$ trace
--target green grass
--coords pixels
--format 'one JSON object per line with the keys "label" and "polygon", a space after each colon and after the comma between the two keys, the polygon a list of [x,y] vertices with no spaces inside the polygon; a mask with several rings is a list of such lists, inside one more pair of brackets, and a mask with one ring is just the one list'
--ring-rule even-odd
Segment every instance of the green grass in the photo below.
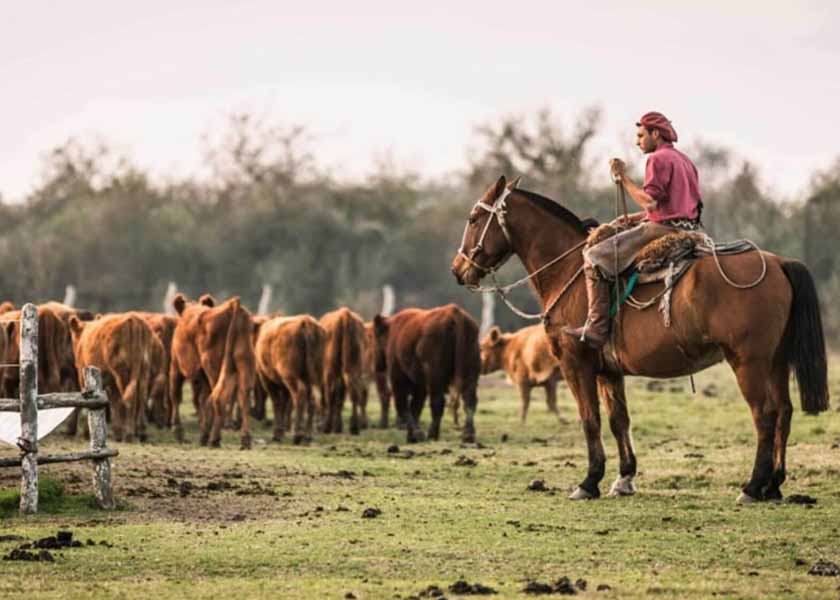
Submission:
{"label": "green grass", "polygon": [[[553,581],[562,576],[587,579],[589,589],[579,597],[616,598],[838,598],[840,579],[807,575],[808,567],[820,558],[840,563],[840,447],[840,414],[834,410],[815,418],[796,411],[788,456],[789,476],[784,492],[814,495],[820,502],[812,508],[788,504],[739,507],[733,503],[751,468],[755,449],[751,418],[728,369],[720,365],[697,376],[698,395],[692,396],[687,381],[666,382],[665,392],[649,392],[643,379],[629,380],[629,394],[639,468],[636,497],[572,503],[564,496],[584,475],[587,457],[570,395],[564,391],[559,401],[566,425],[547,413],[541,391],[535,391],[527,426],[518,424],[516,393],[495,380],[481,388],[477,430],[484,448],[462,447],[447,413],[442,441],[406,446],[403,431],[367,430],[360,437],[319,435],[310,447],[271,444],[269,430],[256,423],[254,451],[241,452],[236,432],[225,432],[222,451],[198,448],[194,418],[188,417],[189,445],[175,445],[168,433],[155,431],[147,446],[119,444],[120,456],[114,460],[114,482],[123,510],[107,513],[78,504],[75,509],[20,518],[14,510],[3,513],[0,533],[36,537],[53,534],[58,527],[72,529],[78,538],[110,541],[114,548],[98,546],[67,550],[51,564],[0,561],[0,598],[96,598],[125,597],[194,598],[223,594],[246,598],[342,598],[350,591],[358,598],[405,598],[434,583],[444,588],[462,577],[497,589],[500,597],[519,597],[527,580]],[[43,466],[42,473],[65,486],[65,499],[91,493],[88,465]],[[604,493],[617,472],[616,446],[608,429],[603,433],[609,461]],[[83,445],[54,435],[42,444],[51,452]],[[550,493],[527,492],[529,481],[544,478]],[[360,518],[365,507],[379,507],[383,514],[374,520]],[[15,486],[15,469],[4,471],[1,486]],[[454,465],[461,454],[476,460],[475,468]],[[699,393],[712,382],[719,388],[716,398]],[[223,491],[207,490],[221,482],[237,486]],[[834,398],[840,397],[840,379],[831,381]],[[399,455],[385,451],[393,443],[401,445]],[[611,592],[595,592],[599,583],[611,585]],[[3,555],[16,544],[0,543]]]}
{"label": "green grass", "polygon": [[[96,508],[93,494],[65,494],[64,486],[61,482],[49,477],[39,477],[39,511],[45,514],[79,515],[96,512]],[[20,489],[13,488],[0,490],[0,517],[4,520],[18,515],[20,504]]]}

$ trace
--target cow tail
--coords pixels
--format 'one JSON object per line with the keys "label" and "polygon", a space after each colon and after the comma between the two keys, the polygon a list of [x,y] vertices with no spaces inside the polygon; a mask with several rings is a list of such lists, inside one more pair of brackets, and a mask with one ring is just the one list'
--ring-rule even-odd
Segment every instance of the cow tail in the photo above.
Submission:
{"label": "cow tail", "polygon": [[475,359],[477,344],[477,334],[474,328],[469,327],[469,320],[457,313],[452,317],[455,341],[454,356],[454,381],[457,391],[462,392],[476,370]]}
{"label": "cow tail", "polygon": [[219,377],[212,391],[212,397],[217,403],[227,383],[227,378],[233,376],[234,349],[236,330],[236,322],[240,306],[239,298],[234,298],[231,300],[230,319],[226,334],[222,364],[220,370]]}

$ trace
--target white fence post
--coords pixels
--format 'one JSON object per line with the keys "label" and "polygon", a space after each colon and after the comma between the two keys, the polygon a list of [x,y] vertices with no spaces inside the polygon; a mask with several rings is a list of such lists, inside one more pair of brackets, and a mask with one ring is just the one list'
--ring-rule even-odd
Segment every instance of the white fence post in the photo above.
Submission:
{"label": "white fence post", "polygon": [[[115,507],[111,481],[111,467],[110,458],[106,457],[93,459],[93,482],[96,501],[102,509],[111,509]],[[107,441],[107,432],[106,409],[102,407],[97,409],[88,409],[88,421],[90,433],[90,448],[92,452],[98,452],[106,449]],[[95,395],[100,398],[107,398],[103,389],[101,373],[98,368],[88,367],[84,371],[85,393],[89,395]]]}
{"label": "white fence post", "polygon": [[23,453],[21,460],[22,477],[21,482],[20,512],[27,514],[37,513],[38,508],[38,433],[37,429],[38,411],[37,403],[38,393],[37,378],[38,356],[38,314],[35,305],[28,303],[22,307],[20,326],[20,388],[19,393],[20,405],[21,435],[18,444]]}

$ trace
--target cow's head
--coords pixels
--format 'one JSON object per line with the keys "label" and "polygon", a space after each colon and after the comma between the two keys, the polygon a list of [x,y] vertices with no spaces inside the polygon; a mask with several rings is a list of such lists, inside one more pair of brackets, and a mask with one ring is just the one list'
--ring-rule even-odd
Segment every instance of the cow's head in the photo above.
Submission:
{"label": "cow's head", "polygon": [[498,326],[493,326],[480,344],[481,362],[481,368],[482,374],[486,374],[491,373],[502,368],[503,364],[503,356],[506,343],[506,336],[503,334]]}
{"label": "cow's head", "polygon": [[89,322],[83,321],[73,314],[69,319],[68,324],[71,336],[74,354],[76,354],[79,346],[79,341],[85,328]]}

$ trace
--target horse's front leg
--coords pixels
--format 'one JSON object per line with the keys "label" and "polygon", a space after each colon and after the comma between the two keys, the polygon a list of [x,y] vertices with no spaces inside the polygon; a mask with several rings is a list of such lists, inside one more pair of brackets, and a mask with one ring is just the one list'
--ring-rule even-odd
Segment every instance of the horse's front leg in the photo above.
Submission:
{"label": "horse's front leg", "polygon": [[620,463],[619,468],[619,476],[612,485],[609,493],[612,497],[631,495],[635,494],[635,486],[633,482],[637,469],[636,459],[630,429],[630,419],[626,399],[624,385],[624,376],[619,375],[601,375],[598,379],[598,385],[609,416],[610,427],[617,443]]}
{"label": "horse's front leg", "polygon": [[598,358],[592,357],[583,360],[565,359],[562,364],[563,375],[577,403],[582,426],[586,438],[588,454],[588,471],[585,479],[572,493],[569,498],[573,500],[593,499],[600,497],[599,483],[604,478],[606,458],[601,438],[601,425],[599,404],[597,391],[596,378],[592,365]]}

